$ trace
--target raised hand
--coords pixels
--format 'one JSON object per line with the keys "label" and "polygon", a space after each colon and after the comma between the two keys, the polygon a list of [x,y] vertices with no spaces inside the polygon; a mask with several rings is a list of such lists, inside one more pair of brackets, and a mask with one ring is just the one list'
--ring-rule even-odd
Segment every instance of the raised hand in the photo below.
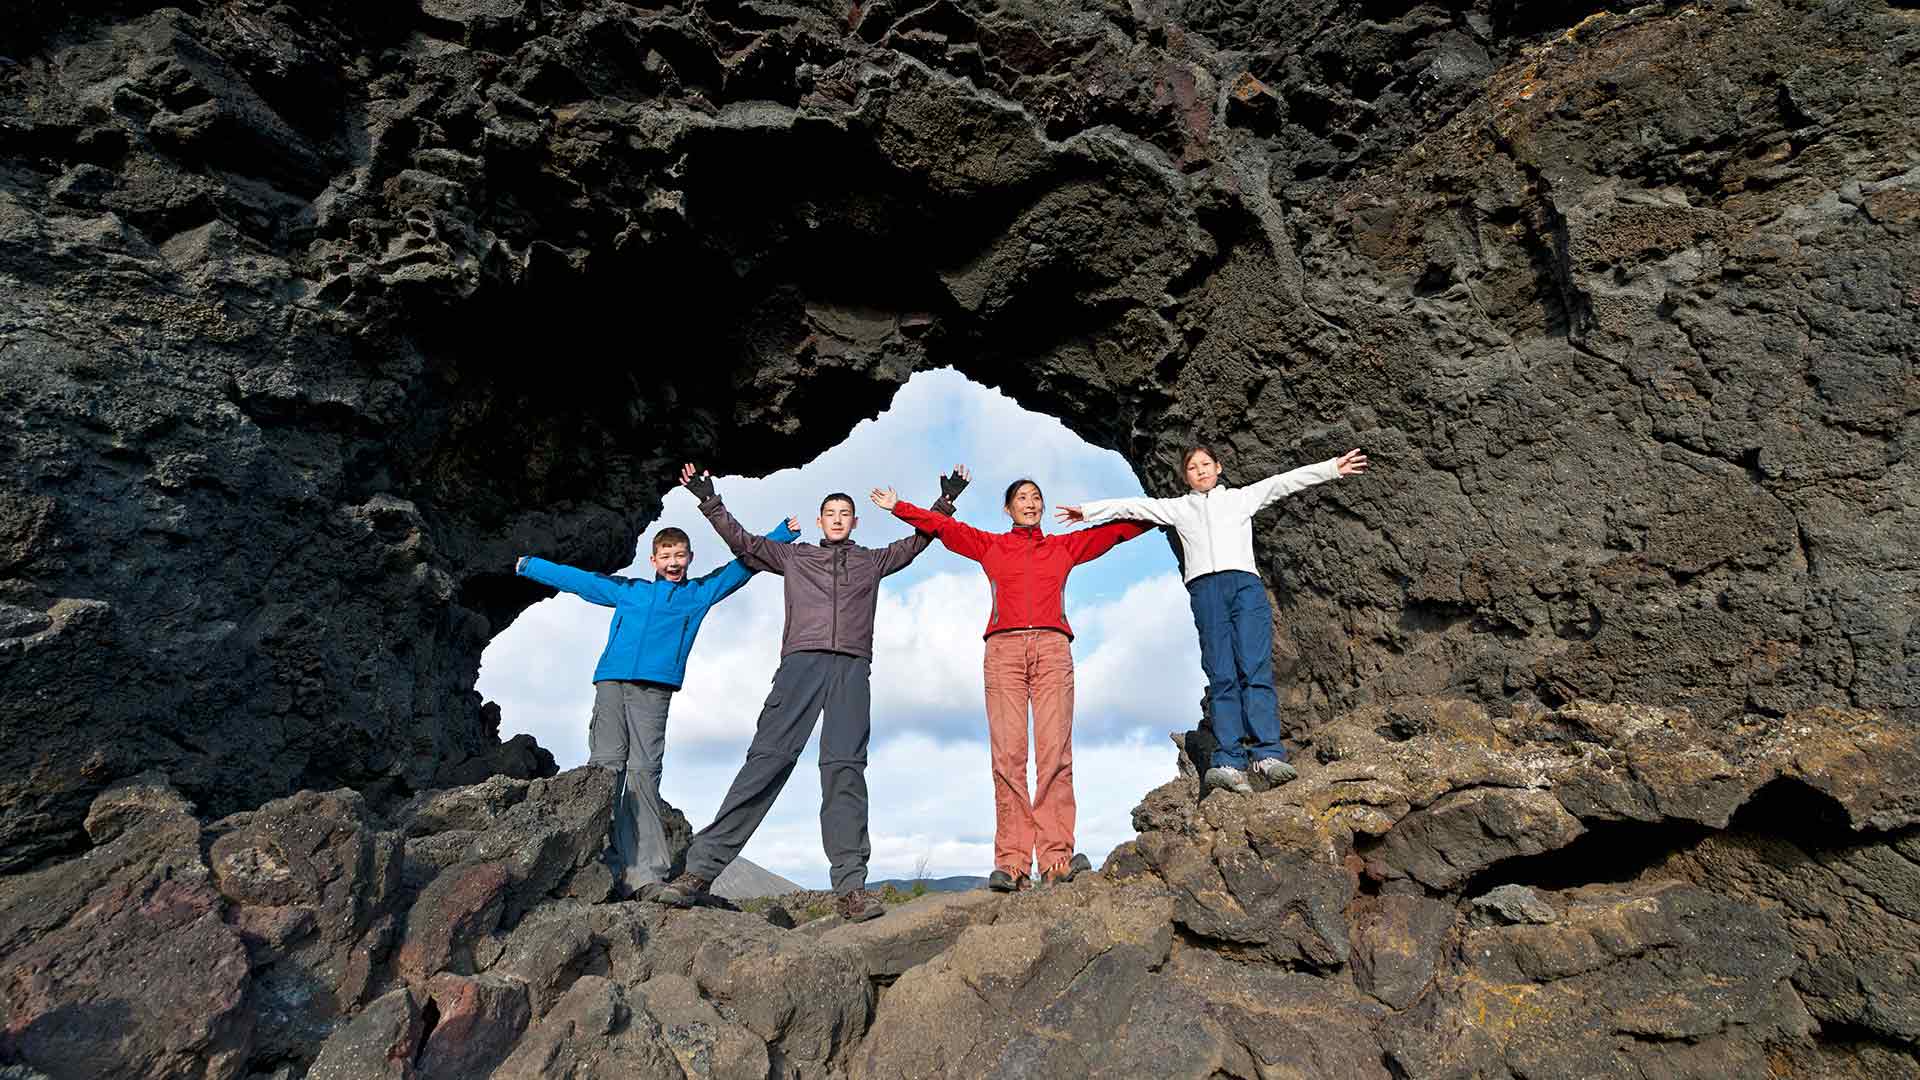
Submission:
{"label": "raised hand", "polygon": [[1343,477],[1364,473],[1368,467],[1368,459],[1360,449],[1356,448],[1345,453],[1336,459],[1337,474]]}
{"label": "raised hand", "polygon": [[1072,524],[1082,523],[1086,520],[1080,506],[1058,506],[1055,511],[1056,519],[1061,522]]}
{"label": "raised hand", "polygon": [[786,519],[785,523],[788,529],[797,534],[800,530],[800,526],[796,517],[791,516]]}
{"label": "raised hand", "polygon": [[710,473],[696,470],[696,465],[689,463],[683,465],[681,472],[681,482],[697,500],[703,503],[713,498],[716,494]]}
{"label": "raised hand", "polygon": [[882,509],[891,512],[899,500],[896,491],[891,488],[874,488],[870,493],[871,500]]}
{"label": "raised hand", "polygon": [[940,484],[943,496],[950,502],[955,501],[970,483],[970,472],[964,464],[956,465],[953,474],[943,474],[940,478]]}

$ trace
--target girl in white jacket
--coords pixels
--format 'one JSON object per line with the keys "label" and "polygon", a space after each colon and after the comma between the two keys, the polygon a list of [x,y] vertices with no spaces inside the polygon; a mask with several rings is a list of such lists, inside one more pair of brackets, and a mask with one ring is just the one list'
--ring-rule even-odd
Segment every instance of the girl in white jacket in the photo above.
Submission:
{"label": "girl in white jacket", "polygon": [[1196,446],[1185,454],[1182,467],[1190,492],[1177,498],[1120,498],[1061,507],[1055,512],[1062,521],[1094,524],[1117,520],[1142,520],[1175,528],[1184,552],[1183,574],[1197,628],[1217,747],[1204,783],[1244,793],[1253,791],[1248,774],[1268,787],[1296,777],[1282,747],[1272,661],[1272,610],[1254,563],[1251,520],[1256,513],[1284,497],[1313,485],[1366,471],[1367,459],[1358,449],[1236,489],[1220,484],[1222,468],[1209,448]]}

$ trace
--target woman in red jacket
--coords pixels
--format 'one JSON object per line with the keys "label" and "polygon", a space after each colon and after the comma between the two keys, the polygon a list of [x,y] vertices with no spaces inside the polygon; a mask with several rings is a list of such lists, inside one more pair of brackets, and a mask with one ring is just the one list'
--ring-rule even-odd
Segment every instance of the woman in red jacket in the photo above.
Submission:
{"label": "woman in red jacket", "polygon": [[[1063,610],[1064,587],[1071,569],[1150,529],[1143,523],[1120,522],[1058,535],[1043,534],[1040,525],[1045,505],[1040,487],[1024,478],[1007,487],[1003,506],[1014,527],[1006,533],[990,533],[899,500],[892,489],[874,489],[872,501],[921,531],[933,534],[956,554],[979,561],[991,584],[993,604],[985,635],[984,677],[996,808],[995,865],[988,887],[1005,892],[1030,887],[1029,869],[1038,862],[1042,883],[1065,882],[1091,865],[1074,851],[1075,802],[1072,784],[1071,732],[1074,690],[1070,627]],[[1027,791],[1028,708],[1032,711],[1032,739],[1037,768],[1032,798]],[[943,479],[943,490],[969,477],[964,465]]]}

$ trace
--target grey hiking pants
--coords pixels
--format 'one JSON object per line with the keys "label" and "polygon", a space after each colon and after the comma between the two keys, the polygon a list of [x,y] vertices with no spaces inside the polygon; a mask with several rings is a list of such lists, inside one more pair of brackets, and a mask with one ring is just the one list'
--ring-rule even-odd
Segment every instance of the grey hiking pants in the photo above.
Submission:
{"label": "grey hiking pants", "polygon": [[632,681],[612,680],[597,682],[589,732],[589,763],[617,772],[608,863],[614,874],[630,891],[650,882],[665,881],[670,867],[670,856],[661,820],[659,793],[667,716],[673,691],[662,685]]}
{"label": "grey hiking pants", "polygon": [[821,829],[834,891],[843,894],[864,886],[870,852],[867,791],[864,777],[870,729],[870,660],[827,651],[798,651],[785,656],[777,669],[744,763],[711,824],[694,836],[686,864],[688,872],[711,881],[737,857],[770,809],[791,774],[820,714],[826,713],[820,741]]}

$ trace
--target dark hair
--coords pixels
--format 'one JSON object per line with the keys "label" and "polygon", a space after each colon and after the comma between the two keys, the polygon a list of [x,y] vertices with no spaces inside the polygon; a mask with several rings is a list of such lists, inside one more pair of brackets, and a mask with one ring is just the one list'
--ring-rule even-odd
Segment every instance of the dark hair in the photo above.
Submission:
{"label": "dark hair", "polygon": [[827,505],[835,501],[842,501],[847,503],[850,509],[857,511],[857,507],[851,495],[841,492],[834,492],[825,497],[820,505],[820,514],[824,515]]}
{"label": "dark hair", "polygon": [[686,532],[676,527],[665,527],[656,532],[653,537],[651,549],[655,554],[663,547],[675,545],[686,546],[691,554],[690,538]]}
{"label": "dark hair", "polygon": [[1219,466],[1221,457],[1210,447],[1203,444],[1196,444],[1189,447],[1182,456],[1181,472],[1183,476],[1185,471],[1195,454],[1204,453]]}
{"label": "dark hair", "polygon": [[1036,481],[1028,478],[1022,478],[1016,480],[1007,487],[1003,500],[1003,507],[1010,506],[1012,500],[1022,486],[1030,485],[1035,487],[1036,492],[1040,494],[1044,503],[1044,493]]}

